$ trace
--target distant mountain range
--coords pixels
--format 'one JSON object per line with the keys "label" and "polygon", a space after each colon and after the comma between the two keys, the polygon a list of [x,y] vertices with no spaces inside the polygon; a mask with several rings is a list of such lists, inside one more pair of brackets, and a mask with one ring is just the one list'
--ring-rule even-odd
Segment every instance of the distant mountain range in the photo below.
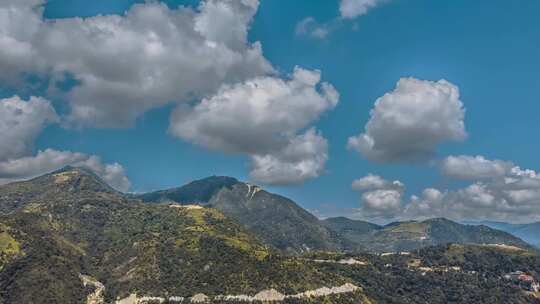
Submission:
{"label": "distant mountain range", "polygon": [[326,227],[314,216],[299,206],[293,201],[282,196],[270,193],[255,185],[241,182],[233,178],[213,176],[208,178],[192,182],[184,186],[167,190],[143,194],[135,197],[147,202],[160,203],[197,204],[203,206],[216,208],[245,227],[267,243],[280,250],[291,253],[299,253],[314,250],[338,250],[345,247],[335,233]]}
{"label": "distant mountain range", "polygon": [[288,253],[300,253],[313,250],[333,251],[337,250],[354,251],[369,251],[373,252],[414,250],[423,247],[450,243],[473,244],[502,243],[525,247],[531,247],[527,243],[508,233],[490,228],[486,226],[465,225],[444,219],[433,219],[421,222],[412,221],[406,222],[398,222],[383,226],[367,222],[348,219],[344,217],[332,218],[321,221],[291,200],[276,194],[269,193],[257,186],[242,182],[230,177],[214,176],[192,182],[182,187],[143,194],[135,197],[148,203],[159,203],[197,204],[218,209],[256,235],[266,243]]}
{"label": "distant mountain range", "polygon": [[540,257],[528,244],[510,234],[484,226],[463,225],[444,219],[394,223],[384,226],[342,218],[319,220],[291,200],[229,177],[210,177],[178,188],[139,195],[124,194],[114,190],[92,172],[79,168],[67,167],[61,170],[27,181],[0,186],[0,303],[85,303],[89,304],[174,302],[191,303],[237,303],[247,299],[255,303],[332,303],[347,304],[378,303],[448,303],[458,299],[467,299],[476,303],[529,303],[532,296],[499,279],[504,274],[518,269],[540,274]]}
{"label": "distant mountain range", "polygon": [[395,222],[384,226],[379,226],[368,222],[352,220],[341,217],[339,218],[330,218],[323,221],[326,226],[351,243],[357,245],[351,249],[368,251],[383,252],[408,251],[430,246],[452,243],[463,244],[501,244],[514,245],[523,248],[530,248],[531,246],[522,240],[506,232],[501,231],[482,225],[464,225],[442,218],[431,219],[419,222],[417,221]]}
{"label": "distant mountain range", "polygon": [[501,222],[485,221],[480,222],[466,222],[466,224],[475,225],[484,225],[496,229],[510,233],[516,236],[538,248],[540,248],[540,222],[538,222],[527,224],[513,224]]}

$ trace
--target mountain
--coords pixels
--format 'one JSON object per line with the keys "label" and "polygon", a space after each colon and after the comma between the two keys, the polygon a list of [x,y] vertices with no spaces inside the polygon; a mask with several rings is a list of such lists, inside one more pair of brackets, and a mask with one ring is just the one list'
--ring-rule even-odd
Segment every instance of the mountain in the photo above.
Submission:
{"label": "mountain", "polygon": [[84,195],[90,193],[101,193],[104,195],[121,195],[106,183],[89,170],[82,168],[76,168],[68,166],[61,170],[30,180],[32,181],[9,184],[1,187],[0,198],[0,213],[8,213],[26,205],[30,201],[38,201],[44,197],[53,197],[57,195],[61,198],[65,196],[71,196],[74,192]]}
{"label": "mountain", "polygon": [[214,176],[195,181],[181,187],[147,193],[139,195],[138,198],[146,202],[171,202],[190,203],[190,202],[202,204],[207,204],[213,196],[223,188],[231,189],[235,185],[241,183],[236,179],[231,177],[219,176]]}
{"label": "mountain", "polygon": [[257,186],[241,182],[229,177],[219,177],[215,176],[193,182],[181,187],[168,190],[154,192],[137,196],[140,199],[146,202],[174,202],[180,204],[195,204],[216,208],[245,227],[248,231],[252,232],[265,242],[280,250],[290,253],[299,253],[312,250],[340,250],[343,246],[342,241],[334,232],[329,229],[314,216],[289,199],[279,195],[270,193]]}
{"label": "mountain", "polygon": [[[296,294],[329,286],[346,286],[332,291],[347,292],[353,304],[367,301],[360,288],[350,285],[351,280],[317,268],[296,258],[280,256],[257,238],[216,209],[192,205],[147,204],[113,190],[93,174],[78,168],[68,168],[29,181],[0,186],[0,303],[111,303],[117,299],[132,299],[138,295],[153,297],[195,297],[197,299],[222,295],[254,295],[262,291],[262,295]],[[329,298],[340,296],[328,294]]]}
{"label": "mountain", "polygon": [[522,239],[535,247],[540,248],[540,222],[538,222],[527,224],[513,224],[501,222],[484,221],[480,222],[467,222],[468,224],[475,225],[484,225],[489,227],[507,232],[513,235]]}
{"label": "mountain", "polygon": [[355,248],[369,251],[384,252],[407,251],[430,246],[450,243],[467,244],[502,244],[513,245],[524,248],[531,248],[528,244],[511,234],[484,226],[463,225],[443,218],[432,219],[419,222],[417,221],[396,222],[383,226],[379,226],[365,222],[341,218],[332,218],[324,221],[329,228],[335,231],[338,235],[355,244]]}
{"label": "mountain", "polygon": [[[514,270],[526,272],[535,280],[540,279],[540,258],[535,251],[509,245],[510,240],[522,245],[516,238],[504,239],[505,234],[486,227],[464,226],[442,219],[419,222],[395,223],[383,226],[340,218],[317,222],[324,227],[340,227],[340,231],[370,235],[374,246],[387,246],[394,250],[406,240],[424,236],[436,239],[492,243],[503,241],[508,245],[464,245],[451,244],[424,248],[405,254],[382,254],[311,251],[300,255],[286,256],[266,245],[263,240],[213,206],[217,206],[234,214],[239,207],[246,212],[271,212],[277,204],[278,215],[289,209],[294,215],[285,222],[309,217],[288,201],[248,184],[238,183],[219,189],[205,202],[198,204],[173,204],[164,199],[160,204],[149,204],[133,196],[117,192],[92,173],[82,169],[69,167],[28,181],[0,186],[0,303],[82,303],[93,304],[116,303],[207,303],[234,304],[248,302],[257,303],[336,304],[403,303],[537,303],[538,294],[528,292],[521,286],[501,278]],[[189,190],[205,198],[206,192],[193,191],[198,187]],[[250,205],[259,201],[267,210]],[[389,243],[375,244],[386,237]],[[296,242],[298,236],[284,238]],[[287,227],[293,234],[296,227]]]}
{"label": "mountain", "polygon": [[369,222],[357,220],[353,220],[345,217],[336,217],[334,218],[329,218],[321,221],[324,225],[333,231],[341,238],[349,241],[354,244],[361,244],[365,241],[364,237],[366,235],[379,230],[383,227]]}
{"label": "mountain", "polygon": [[137,198],[149,203],[161,203],[196,204],[217,209],[227,216],[233,219],[264,242],[284,252],[297,254],[313,250],[332,251],[340,250],[355,251],[402,251],[449,243],[473,244],[500,243],[528,247],[526,243],[510,234],[483,226],[464,225],[444,219],[433,219],[420,222],[414,221],[393,223],[382,226],[363,221],[352,220],[342,217],[320,220],[289,199],[266,191],[255,185],[241,182],[231,177],[214,176],[192,182],[181,187],[138,195]]}

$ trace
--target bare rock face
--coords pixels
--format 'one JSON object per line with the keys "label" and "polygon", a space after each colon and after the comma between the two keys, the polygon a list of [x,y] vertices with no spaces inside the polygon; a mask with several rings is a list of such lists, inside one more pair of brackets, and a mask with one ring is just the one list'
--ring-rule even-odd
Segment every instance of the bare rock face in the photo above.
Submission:
{"label": "bare rock face", "polygon": [[200,293],[191,297],[190,300],[193,303],[208,303],[209,301],[209,297],[204,294]]}
{"label": "bare rock face", "polygon": [[294,295],[288,297],[292,298],[301,298],[322,297],[337,294],[341,294],[354,292],[362,288],[355,285],[347,283],[345,285],[339,286],[328,288],[329,287],[324,287],[317,289],[308,291]]}
{"label": "bare rock face", "polygon": [[82,275],[79,276],[82,281],[84,286],[91,286],[95,288],[93,292],[87,296],[87,304],[103,304],[105,303],[104,298],[104,294],[105,286],[100,282],[89,276],[80,274]]}
{"label": "bare rock face", "polygon": [[136,294],[129,294],[131,295],[127,297],[116,301],[116,304],[136,304],[138,303],[138,299]]}
{"label": "bare rock face", "polygon": [[276,301],[282,301],[287,297],[283,294],[274,289],[270,289],[268,290],[264,290],[256,294],[253,298],[254,301],[267,301],[271,302]]}

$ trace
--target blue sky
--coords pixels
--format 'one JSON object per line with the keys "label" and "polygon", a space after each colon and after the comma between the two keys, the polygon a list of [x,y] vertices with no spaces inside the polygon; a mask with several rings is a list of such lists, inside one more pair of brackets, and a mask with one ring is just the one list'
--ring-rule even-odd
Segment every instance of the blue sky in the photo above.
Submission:
{"label": "blue sky", "polygon": [[[306,1],[279,1],[261,0],[248,35],[250,42],[260,41],[264,56],[281,75],[292,74],[295,66],[322,71],[322,80],[332,84],[340,95],[338,106],[326,111],[310,124],[318,129],[328,142],[328,160],[319,176],[294,185],[265,185],[269,190],[291,197],[309,210],[318,210],[323,215],[346,213],[362,205],[361,195],[374,189],[352,190],[351,183],[371,172],[389,181],[399,180],[406,186],[401,203],[407,205],[411,194],[419,195],[425,188],[456,191],[478,181],[463,181],[441,173],[436,163],[451,155],[481,155],[490,160],[505,160],[524,168],[534,170],[540,168],[540,144],[535,135],[540,128],[538,95],[540,62],[540,21],[536,13],[540,10],[540,2],[531,0],[518,1],[486,0],[475,1],[389,0],[354,18],[340,19],[339,1],[314,0]],[[135,125],[125,128],[93,127],[67,127],[62,124],[49,124],[35,140],[34,150],[54,149],[100,156],[104,163],[117,162],[124,167],[131,184],[130,191],[146,191],[176,186],[210,175],[227,175],[250,181],[248,157],[244,154],[212,149],[172,135],[168,132],[170,115],[175,105],[171,103],[146,110],[136,120]],[[395,89],[397,81],[405,76],[428,81],[444,79],[459,88],[460,99],[465,108],[465,129],[468,135],[464,141],[443,141],[436,145],[437,154],[429,160],[421,162],[377,162],[347,147],[347,138],[363,133],[376,99]],[[109,1],[51,0],[45,4],[45,17],[50,19],[94,16],[100,14],[121,14],[130,8],[134,1],[122,0]],[[0,97],[21,96],[47,96],[58,112],[69,111],[67,97],[51,96],[42,88],[30,88],[0,81]],[[330,32],[322,39],[295,32],[297,24],[306,17],[312,17],[318,25],[331,24]],[[197,6],[199,1],[166,1],[170,8],[175,9],[178,5]],[[495,213],[486,217],[520,221],[526,218],[514,214],[501,216]]]}

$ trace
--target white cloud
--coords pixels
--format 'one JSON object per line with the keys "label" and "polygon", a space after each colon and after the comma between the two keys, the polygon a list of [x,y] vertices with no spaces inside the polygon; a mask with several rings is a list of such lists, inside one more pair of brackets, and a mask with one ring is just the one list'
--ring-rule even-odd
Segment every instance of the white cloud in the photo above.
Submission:
{"label": "white cloud", "polygon": [[444,217],[456,220],[482,220],[519,221],[527,221],[539,218],[540,214],[538,212],[525,214],[531,211],[530,207],[515,205],[515,201],[509,200],[501,185],[489,184],[477,182],[464,188],[452,191],[448,190],[444,192],[434,189],[440,195],[434,196],[423,196],[420,198],[413,196],[402,212],[402,218],[421,218]]}
{"label": "white cloud", "polygon": [[353,181],[352,186],[353,190],[361,192],[361,206],[357,211],[357,215],[365,219],[371,219],[377,221],[381,219],[389,219],[398,215],[402,209],[402,199],[405,189],[404,185],[399,181],[389,181],[377,175],[370,174],[362,178]]}
{"label": "white cloud", "polygon": [[304,134],[291,138],[289,143],[279,151],[271,154],[263,154],[259,155],[255,154],[251,156],[252,164],[250,175],[254,180],[269,184],[290,184],[299,183],[309,179],[317,177],[323,173],[326,162],[328,158],[328,145],[326,139],[319,134],[312,128]]}
{"label": "white cloud", "polygon": [[369,217],[382,218],[390,218],[394,217],[401,207],[401,203],[402,195],[399,191],[393,190],[374,190],[362,194],[362,203],[361,213],[365,216]]}
{"label": "white cloud", "polygon": [[11,84],[18,83],[20,74],[29,71],[42,71],[44,67],[43,62],[37,53],[31,42],[35,33],[39,31],[42,21],[40,16],[43,10],[38,6],[45,1],[37,0],[31,0],[17,1],[0,1],[0,71],[0,80]]}
{"label": "white cloud", "polygon": [[80,153],[47,149],[34,155],[33,148],[34,141],[47,125],[58,121],[57,115],[49,101],[39,97],[31,97],[26,101],[17,96],[0,100],[0,184],[31,178],[50,172],[68,165],[83,166],[92,170],[112,186],[122,191],[129,189],[130,185],[122,166],[116,163],[110,164],[103,164],[99,157]]}
{"label": "white cloud", "polygon": [[445,213],[442,210],[443,206],[442,201],[446,194],[442,192],[437,189],[432,188],[428,188],[423,190],[421,196],[419,197],[415,195],[412,196],[409,203],[404,206],[402,214],[405,214],[406,217],[409,216],[414,219],[422,219],[443,216],[441,215]]}
{"label": "white cloud", "polygon": [[321,73],[296,67],[289,80],[276,77],[258,77],[233,85],[225,85],[215,95],[204,99],[194,107],[180,106],[171,116],[170,132],[176,136],[205,147],[217,150],[249,155],[252,160],[252,178],[267,183],[285,183],[298,182],[317,176],[321,173],[327,158],[327,141],[312,129],[301,135],[297,135],[319,118],[324,112],[334,108],[339,101],[339,93],[329,84],[321,81]]}
{"label": "white cloud", "polygon": [[162,3],[154,2],[133,5],[123,16],[115,15],[47,20],[42,17],[42,9],[33,7],[38,1],[9,0],[0,6],[0,68],[3,72],[0,81],[17,82],[22,74],[31,73],[50,76],[55,80],[61,80],[67,72],[81,82],[67,93],[71,108],[69,119],[72,124],[105,127],[129,126],[141,113],[152,108],[162,106],[173,101],[183,101],[204,96],[213,92],[224,83],[233,83],[255,76],[273,73],[273,68],[263,56],[260,44],[247,42],[247,33],[252,19],[258,8],[258,0],[226,1],[208,0],[202,2],[197,10],[184,7],[172,10]]}
{"label": "white cloud", "polygon": [[58,120],[57,114],[49,101],[39,97],[30,97],[27,102],[16,96],[10,98],[0,99],[0,161],[4,161],[10,159],[26,155],[32,151],[33,147],[33,142],[45,126]]}
{"label": "white cloud", "polygon": [[27,156],[0,162],[0,184],[4,184],[16,181],[28,179],[48,173],[69,165],[88,168],[94,172],[115,189],[122,191],[127,191],[130,187],[130,183],[125,174],[124,168],[119,163],[105,164],[97,156],[71,152],[67,151],[58,151],[51,149],[47,149],[39,152],[34,156]]}
{"label": "white cloud", "polygon": [[225,1],[202,1],[199,8],[200,13],[195,17],[195,30],[203,36],[209,41],[220,43],[229,46],[234,49],[241,50],[246,48],[248,29],[250,23],[259,6],[259,0],[248,0],[232,1],[229,0]]}
{"label": "white cloud", "polygon": [[[428,187],[420,196],[413,195],[408,203],[402,205],[402,209],[393,213],[397,215],[394,219],[417,219],[437,217],[445,217],[457,220],[491,220],[515,222],[530,222],[540,220],[540,174],[533,170],[524,170],[516,166],[509,167],[512,163],[507,161],[489,160],[481,156],[461,156],[447,158],[452,159],[450,168],[442,167],[442,172],[459,179],[469,179],[473,182],[464,188],[442,191]],[[459,168],[469,170],[471,174],[457,174]]]}
{"label": "white cloud", "polygon": [[339,9],[342,17],[348,19],[353,19],[359,16],[364,15],[371,9],[375,8],[377,6],[386,1],[387,0],[341,0]]}
{"label": "white cloud", "polygon": [[459,156],[449,156],[442,161],[441,169],[443,174],[447,176],[459,179],[468,180],[488,179],[493,178],[498,178],[506,175],[515,166],[510,162],[498,160],[488,160],[481,156],[473,156],[461,155]]}
{"label": "white cloud", "polygon": [[329,24],[320,24],[312,17],[306,17],[297,23],[295,30],[296,35],[305,35],[317,39],[325,39],[330,33],[333,27]]}
{"label": "white cloud", "polygon": [[[340,15],[341,16],[324,23],[319,23],[314,17],[310,16],[306,17],[298,22],[295,28],[295,34],[299,36],[306,36],[312,38],[321,40],[325,39],[334,31],[341,27],[344,23],[344,19],[353,19],[359,16],[367,14],[369,10],[370,10],[389,0],[341,0],[339,5]],[[354,24],[352,29],[356,30],[359,25]]]}
{"label": "white cloud", "polygon": [[[466,210],[457,216],[467,216],[474,214],[481,216],[490,216],[503,220],[507,219],[521,221],[528,218],[532,220],[540,219],[540,174],[533,170],[524,170],[509,161],[495,160],[489,160],[481,156],[474,157],[463,155],[458,157],[452,156],[448,157],[445,163],[451,164],[442,167],[442,173],[456,178],[477,180],[467,188],[456,191],[457,195],[450,197],[448,204],[452,206],[462,204],[461,209]],[[458,169],[462,169],[468,173],[458,174]],[[476,209],[485,209],[479,215]]]}
{"label": "white cloud", "polygon": [[440,80],[436,82],[420,80],[413,78],[402,78],[398,82],[394,91],[388,93],[377,99],[369,121],[365,127],[365,132],[348,140],[348,147],[358,151],[371,160],[379,162],[395,162],[418,161],[429,159],[435,154],[437,146],[446,141],[459,141],[466,138],[464,119],[465,111],[459,97],[459,88],[445,80]]}
{"label": "white cloud", "polygon": [[172,114],[170,129],[171,133],[179,137],[209,148],[234,152],[255,154],[280,149],[287,144],[290,135],[307,126],[316,119],[324,112],[332,108],[337,104],[339,96],[333,87],[327,83],[320,84],[320,72],[301,69],[296,67],[291,79],[285,80],[275,77],[258,77],[242,83],[222,87],[216,95],[203,99],[201,103],[192,108],[180,107]]}
{"label": "white cloud", "polygon": [[401,182],[396,180],[392,182],[388,181],[377,175],[372,174],[368,174],[368,175],[362,178],[353,181],[352,186],[353,189],[359,191],[365,191],[381,189],[388,189],[403,190],[404,186]]}
{"label": "white cloud", "polygon": [[[44,19],[40,1],[24,1],[10,0],[0,6],[0,14],[5,22],[0,21],[0,69],[8,71],[0,81],[14,83],[24,75],[35,74],[52,79],[48,94],[65,94],[71,110],[64,121],[70,126],[118,127],[128,126],[145,111],[174,102],[188,101],[178,106],[171,117],[171,133],[194,143],[213,149],[244,154],[252,161],[252,176],[271,183],[299,182],[322,173],[327,157],[327,141],[316,131],[306,131],[321,114],[335,106],[339,98],[337,91],[328,83],[320,83],[320,72],[296,68],[291,79],[281,79],[263,55],[260,43],[248,41],[249,28],[259,5],[259,0],[205,0],[195,9],[183,6],[173,9],[162,3],[151,1],[134,5],[122,15],[112,15],[83,18]],[[79,83],[63,93],[54,84],[71,76]],[[201,99],[200,103],[194,105],[190,103]]]}

